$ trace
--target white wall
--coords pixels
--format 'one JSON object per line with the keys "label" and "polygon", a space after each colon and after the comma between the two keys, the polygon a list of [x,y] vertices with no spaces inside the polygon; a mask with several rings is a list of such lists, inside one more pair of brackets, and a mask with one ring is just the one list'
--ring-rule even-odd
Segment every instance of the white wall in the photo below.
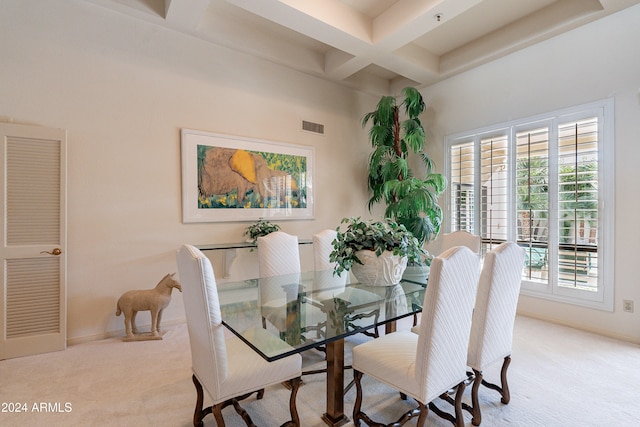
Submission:
{"label": "white wall", "polygon": [[[375,106],[377,100],[336,85],[265,62],[81,1],[67,0],[0,1],[0,116],[11,117],[14,121],[67,129],[69,143],[68,182],[68,337],[73,341],[123,329],[123,317],[115,318],[116,300],[126,290],[152,288],[166,273],[176,271],[174,252],[183,243],[203,244],[240,241],[247,223],[182,224],[181,215],[180,128],[188,128],[314,146],[316,157],[316,219],[312,221],[280,221],[284,231],[306,238],[324,228],[335,228],[343,216],[367,215],[365,169],[369,149],[366,132],[360,128],[360,117]],[[174,291],[172,304],[165,310],[164,323],[184,319],[181,295]],[[326,125],[324,137],[299,131],[301,118]],[[148,313],[140,313],[140,324],[149,323]]]}
{"label": "white wall", "polygon": [[[615,311],[611,313],[524,296],[520,298],[519,312],[634,341],[640,343],[640,289],[639,282],[640,228],[637,223],[637,213],[640,208],[637,187],[640,177],[638,162],[640,155],[640,56],[637,51],[640,38],[640,6],[635,6],[611,16],[427,88],[423,92],[429,106],[427,122],[433,124],[430,130],[432,140],[443,141],[444,136],[611,97],[615,103],[615,161],[616,165],[615,246],[615,284],[615,302]],[[634,314],[622,312],[622,299],[635,300],[636,310]],[[432,154],[443,166],[444,156],[441,144],[432,144]]]}

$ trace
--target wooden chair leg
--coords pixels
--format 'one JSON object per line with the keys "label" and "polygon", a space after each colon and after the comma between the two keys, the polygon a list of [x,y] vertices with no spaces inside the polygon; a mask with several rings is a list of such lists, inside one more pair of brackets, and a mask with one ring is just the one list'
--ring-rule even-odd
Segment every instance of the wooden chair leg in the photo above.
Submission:
{"label": "wooden chair leg", "polygon": [[482,372],[478,371],[474,369],[474,380],[471,393],[472,397],[472,424],[475,426],[479,426],[481,422],[481,412],[478,395],[480,386],[482,382]]}
{"label": "wooden chair leg", "polygon": [[[194,413],[193,421],[194,427],[203,427],[203,418],[209,414],[213,414],[217,427],[225,427],[225,423],[222,414],[222,410],[228,406],[233,405],[235,410],[243,419],[248,427],[254,425],[248,413],[240,406],[238,402],[245,399],[255,392],[247,393],[241,396],[236,397],[203,409],[204,394],[202,386],[196,376],[192,375],[192,380],[196,389],[197,395],[196,407]],[[258,400],[263,398],[264,394],[264,388],[256,391]],[[291,424],[291,426],[299,427],[299,420],[296,410],[295,414],[298,424]],[[295,392],[297,393],[298,384]]]}
{"label": "wooden chair leg", "polygon": [[510,356],[506,356],[503,363],[501,371],[501,386],[494,384],[488,382],[482,379],[482,385],[488,388],[499,392],[502,395],[501,402],[505,404],[508,404],[510,400],[510,393],[507,380],[507,371],[511,360]]}
{"label": "wooden chair leg", "polygon": [[424,404],[420,402],[417,403],[419,403],[419,407],[418,408],[420,412],[418,417],[417,424],[416,422],[417,427],[424,427],[428,413],[429,410],[427,405]]}
{"label": "wooden chair leg", "polygon": [[196,407],[194,413],[193,421],[194,427],[203,427],[203,418],[210,413],[212,413],[212,407],[209,407],[203,410],[204,395],[202,386],[194,374],[192,380],[196,389],[197,395]]}
{"label": "wooden chair leg", "polygon": [[361,383],[362,373],[354,369],[354,382],[356,386],[356,399],[354,404],[353,413],[353,422],[355,427],[359,427],[362,414],[361,412],[362,396],[362,388]]}
{"label": "wooden chair leg", "polygon": [[479,426],[481,422],[481,412],[478,395],[478,391],[481,384],[488,388],[499,392],[501,396],[501,402],[504,404],[508,404],[510,400],[510,392],[507,379],[507,372],[511,360],[510,356],[505,356],[501,370],[501,386],[490,383],[483,379],[482,373],[474,369],[473,371],[475,377],[472,389],[472,415],[473,413],[472,424],[475,426]]}
{"label": "wooden chair leg", "polygon": [[462,397],[466,386],[464,380],[458,384],[456,389],[455,404],[454,402],[455,412],[455,423],[456,427],[464,427],[464,422],[462,406]]}
{"label": "wooden chair leg", "polygon": [[296,404],[296,398],[301,382],[301,377],[297,377],[292,379],[287,382],[291,388],[290,403],[290,408],[291,420],[283,424],[282,427],[300,427],[300,422]]}
{"label": "wooden chair leg", "polygon": [[213,414],[216,421],[216,423],[217,427],[225,427],[225,423],[222,414],[222,410],[223,404],[217,404],[213,406]]}
{"label": "wooden chair leg", "polygon": [[502,395],[502,400],[501,398],[502,403],[507,404],[510,402],[510,393],[507,380],[507,371],[510,364],[511,358],[510,356],[505,356],[503,364],[501,371]]}
{"label": "wooden chair leg", "polygon": [[429,402],[428,408],[437,415],[442,418],[449,421],[457,427],[463,427],[464,423],[463,410],[470,410],[464,407],[469,405],[467,405],[462,402],[463,393],[466,387],[466,380],[459,383],[455,388],[455,398],[450,397],[449,392],[444,393],[439,397],[454,407],[454,415],[441,409],[435,405],[434,401]]}
{"label": "wooden chair leg", "polygon": [[[362,400],[363,400],[362,391],[361,380],[363,373],[354,369],[354,382],[356,386],[356,398],[353,410],[353,422],[355,427],[360,427],[362,421],[368,426],[377,427],[387,427],[391,426],[398,427],[403,425],[410,420],[417,417],[417,426],[423,427],[426,421],[428,410],[428,406],[418,401],[418,407],[403,414],[399,419],[392,423],[384,424],[373,420],[361,410]],[[400,393],[406,397],[406,394]]]}
{"label": "wooden chair leg", "polygon": [[[232,405],[233,405],[235,410],[241,417],[247,426],[255,426],[248,413],[241,407],[236,399],[231,399],[230,401]],[[222,421],[222,416],[220,413],[220,418]],[[218,424],[218,427],[220,427],[220,424]],[[220,405],[215,405],[218,406],[222,406]],[[224,426],[224,422],[223,420],[223,424]],[[216,420],[217,422],[217,417]]]}

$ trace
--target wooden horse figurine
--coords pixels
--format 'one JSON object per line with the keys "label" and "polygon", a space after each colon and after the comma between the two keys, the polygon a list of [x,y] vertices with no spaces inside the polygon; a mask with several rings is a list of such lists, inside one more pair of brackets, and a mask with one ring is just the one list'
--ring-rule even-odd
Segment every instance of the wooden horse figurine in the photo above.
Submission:
{"label": "wooden horse figurine", "polygon": [[[181,286],[175,278],[175,273],[167,274],[153,289],[143,290],[132,290],[124,293],[119,299],[117,303],[116,317],[124,312],[124,317],[126,333],[125,341],[152,339],[163,339],[160,330],[160,324],[163,310],[168,306],[171,300],[172,289],[175,288],[182,292]],[[138,311],[151,311],[151,336],[139,336],[133,335],[138,333],[135,322],[136,315]]]}

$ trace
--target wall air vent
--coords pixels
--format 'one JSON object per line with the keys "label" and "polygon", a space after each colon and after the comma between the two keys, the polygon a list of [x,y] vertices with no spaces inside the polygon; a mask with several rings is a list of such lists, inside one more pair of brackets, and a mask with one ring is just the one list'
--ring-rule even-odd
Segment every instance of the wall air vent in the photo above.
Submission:
{"label": "wall air vent", "polygon": [[324,125],[303,120],[302,123],[302,130],[305,131],[314,133],[322,135],[324,135]]}

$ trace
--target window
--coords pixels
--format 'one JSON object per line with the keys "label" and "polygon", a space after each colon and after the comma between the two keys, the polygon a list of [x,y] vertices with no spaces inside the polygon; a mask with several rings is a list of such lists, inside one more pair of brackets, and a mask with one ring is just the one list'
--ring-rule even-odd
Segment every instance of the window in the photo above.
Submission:
{"label": "window", "polygon": [[516,241],[525,251],[522,293],[609,310],[613,310],[613,203],[604,202],[613,196],[614,180],[613,167],[613,102],[608,100],[446,138],[446,174],[449,181],[445,226],[446,231],[466,230],[482,236],[482,254],[506,240]]}
{"label": "window", "polygon": [[474,174],[473,147],[472,143],[464,143],[452,147],[451,158],[456,159],[451,162],[452,167],[449,181],[453,187],[451,190],[451,206],[457,206],[456,212],[452,212],[452,216],[451,220],[453,229],[458,230],[472,231],[472,227],[475,221],[474,194]]}

